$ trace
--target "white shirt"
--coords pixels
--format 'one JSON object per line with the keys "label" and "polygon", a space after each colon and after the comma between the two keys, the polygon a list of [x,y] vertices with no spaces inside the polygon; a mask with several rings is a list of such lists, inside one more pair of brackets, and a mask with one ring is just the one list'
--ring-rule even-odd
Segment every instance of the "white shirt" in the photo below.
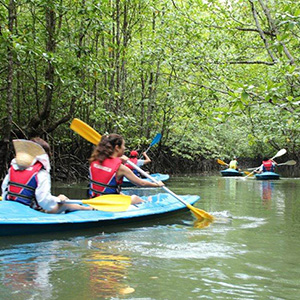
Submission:
{"label": "white shirt", "polygon": [[[38,172],[37,177],[37,187],[35,191],[35,196],[38,203],[43,209],[47,211],[51,211],[57,204],[61,200],[57,197],[51,195],[51,179],[49,171],[50,171],[50,167],[48,155],[45,157],[46,153],[41,159],[35,159],[31,165],[35,164],[37,160],[41,162],[46,169],[42,169]],[[9,174],[7,174],[4,179],[2,185],[2,199],[5,200],[7,193],[7,187],[9,180]],[[11,166],[16,170],[20,169],[16,162],[14,158],[11,163]]]}
{"label": "white shirt", "polygon": [[144,161],[145,160],[139,159],[137,161],[137,166],[140,167],[144,165]]}

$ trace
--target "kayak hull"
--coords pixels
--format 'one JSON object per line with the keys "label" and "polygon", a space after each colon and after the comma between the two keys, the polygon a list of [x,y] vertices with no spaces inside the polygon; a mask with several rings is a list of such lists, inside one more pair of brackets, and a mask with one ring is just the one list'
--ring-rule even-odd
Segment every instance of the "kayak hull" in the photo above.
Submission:
{"label": "kayak hull", "polygon": [[[105,226],[122,224],[155,218],[176,213],[187,210],[187,207],[175,198],[168,194],[159,194],[152,196],[152,202],[148,201],[138,205],[130,207],[127,211],[123,212],[86,211],[77,211],[65,214],[48,214],[36,211],[22,204],[9,201],[0,201],[0,236],[24,235],[33,234],[51,233],[63,231],[80,230],[90,228],[102,228]],[[188,195],[181,197],[184,201],[192,205],[200,199],[200,196]],[[144,198],[145,202],[147,197]]]}
{"label": "kayak hull", "polygon": [[276,180],[280,179],[280,175],[274,172],[264,172],[260,174],[256,174],[255,176],[257,180]]}
{"label": "kayak hull", "polygon": [[220,171],[220,172],[223,177],[232,177],[243,176],[243,173],[238,171],[237,170],[228,168],[229,169],[227,169]]}
{"label": "kayak hull", "polygon": [[[168,180],[169,179],[169,175],[168,174],[154,173],[155,174],[151,174],[151,178],[152,177],[158,181],[163,181],[163,182]],[[129,181],[125,176],[123,182],[121,186],[124,187],[139,187]],[[146,178],[141,178],[144,180],[148,182],[153,182],[150,179]]]}

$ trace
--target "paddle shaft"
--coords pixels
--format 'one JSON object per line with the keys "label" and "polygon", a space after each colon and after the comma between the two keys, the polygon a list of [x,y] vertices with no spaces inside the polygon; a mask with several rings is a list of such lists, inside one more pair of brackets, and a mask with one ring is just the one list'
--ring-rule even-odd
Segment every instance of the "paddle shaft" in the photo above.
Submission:
{"label": "paddle shaft", "polygon": [[[129,160],[126,162],[138,171],[144,176],[146,177],[155,183],[159,183],[158,181],[143,170],[136,165],[130,161]],[[167,186],[162,186],[163,189],[185,205],[189,207],[189,204],[182,199],[177,195],[166,187]]]}

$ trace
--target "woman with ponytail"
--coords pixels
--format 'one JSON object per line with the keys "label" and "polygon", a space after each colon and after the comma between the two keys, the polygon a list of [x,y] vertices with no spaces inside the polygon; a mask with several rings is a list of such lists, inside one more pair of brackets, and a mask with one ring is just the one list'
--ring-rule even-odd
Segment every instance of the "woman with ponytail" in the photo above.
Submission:
{"label": "woman with ponytail", "polygon": [[[104,194],[119,194],[121,191],[121,186],[124,176],[133,183],[138,186],[159,187],[164,185],[162,182],[154,183],[143,180],[135,175],[128,167],[124,165],[128,159],[128,157],[124,156],[125,144],[123,137],[117,134],[111,134],[102,136],[101,140],[93,152],[89,160],[90,164],[89,174],[90,178],[90,189],[89,193],[90,197],[95,197]],[[142,199],[135,195],[132,195],[132,204],[141,203]]]}

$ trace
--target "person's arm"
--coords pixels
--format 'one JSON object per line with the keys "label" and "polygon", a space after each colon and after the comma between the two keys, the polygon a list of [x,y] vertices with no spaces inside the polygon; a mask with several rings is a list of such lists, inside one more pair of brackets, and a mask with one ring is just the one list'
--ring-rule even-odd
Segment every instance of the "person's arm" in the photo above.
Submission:
{"label": "person's arm", "polygon": [[9,179],[9,175],[7,174],[4,179],[2,183],[2,200],[5,200],[6,199],[7,191],[7,187]]}
{"label": "person's arm", "polygon": [[61,199],[58,197],[56,197],[51,194],[51,179],[50,175],[45,169],[39,171],[37,176],[38,178],[38,185],[35,191],[35,193],[36,199],[38,203],[43,209],[47,211],[51,211],[56,208]]}
{"label": "person's arm", "polygon": [[159,187],[164,186],[164,185],[160,180],[158,184],[153,182],[150,182],[143,180],[135,175],[129,168],[124,165],[120,165],[120,166],[117,172],[117,176],[120,177],[125,176],[128,180],[137,185],[142,186],[155,187]]}
{"label": "person's arm", "polygon": [[143,155],[145,159],[144,160],[144,165],[151,162],[151,160],[147,154],[145,153],[147,152],[143,152],[142,155]]}

